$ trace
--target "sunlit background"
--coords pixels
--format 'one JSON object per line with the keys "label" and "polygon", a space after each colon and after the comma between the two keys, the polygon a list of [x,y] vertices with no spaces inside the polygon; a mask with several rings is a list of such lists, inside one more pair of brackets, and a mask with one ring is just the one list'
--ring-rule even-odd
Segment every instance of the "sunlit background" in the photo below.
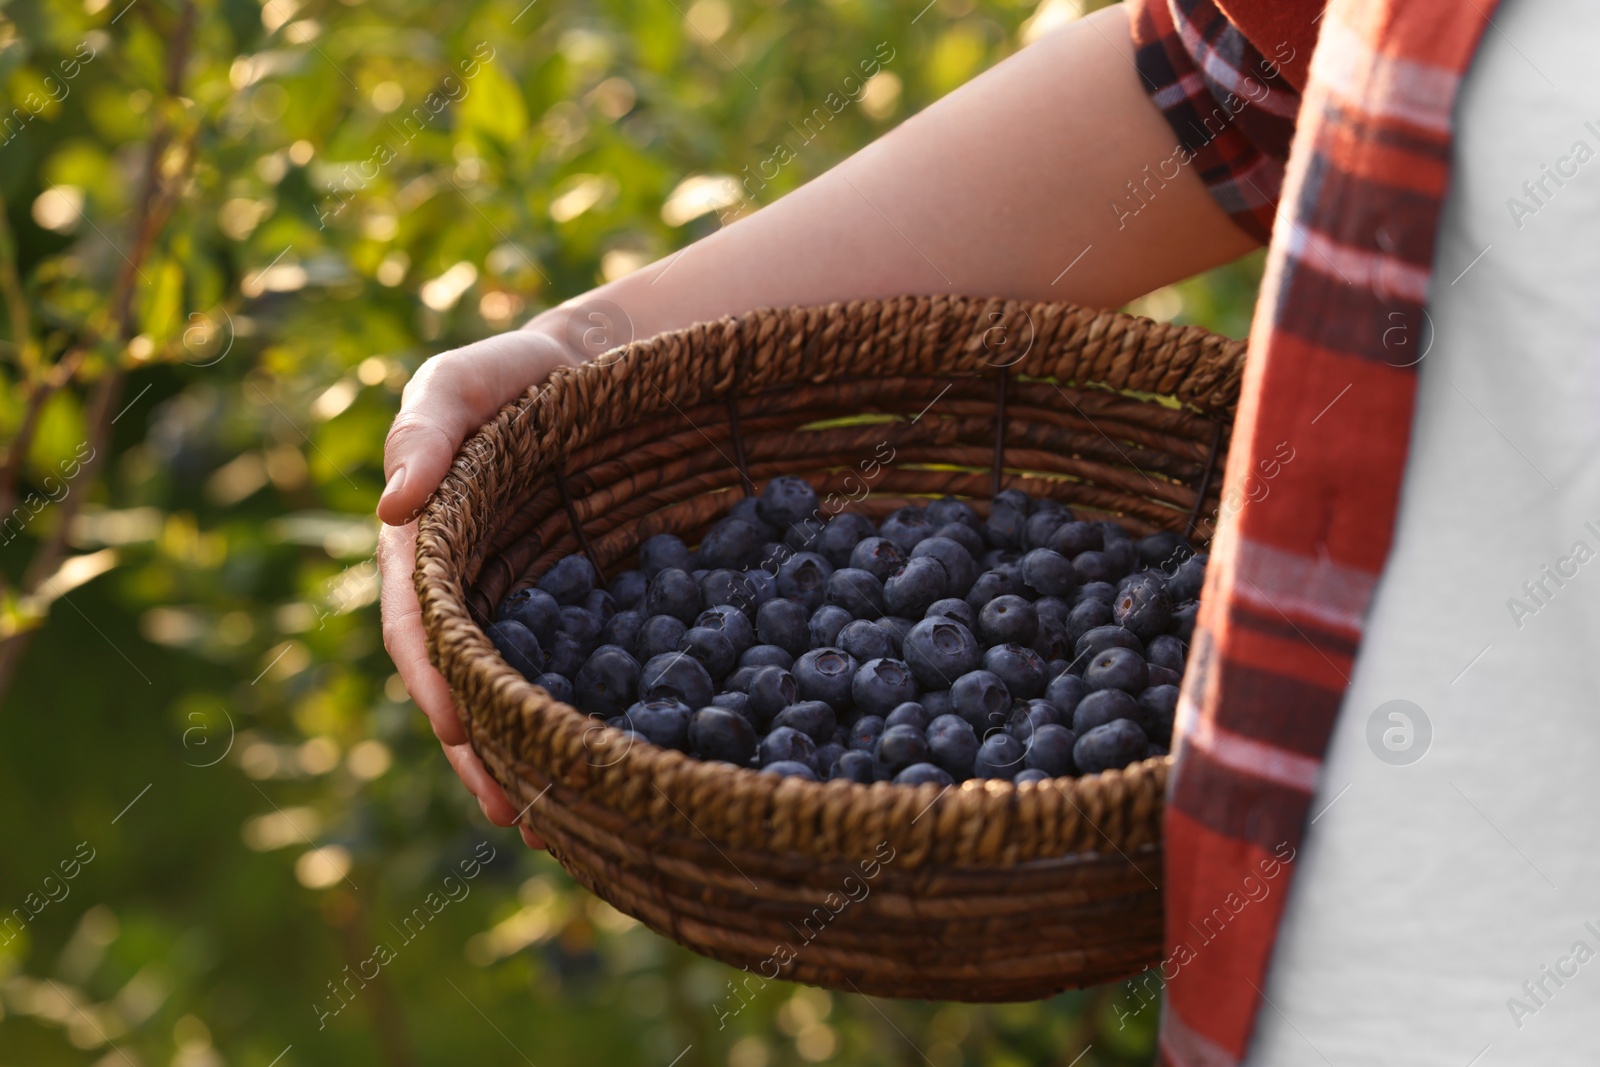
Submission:
{"label": "sunlit background", "polygon": [[[1123,985],[1023,1005],[983,1007],[878,1001],[774,983],[723,1028],[715,1012],[736,972],[682,951],[578,889],[555,863],[489,826],[450,772],[380,645],[374,551],[383,436],[406,380],[431,353],[513,325],[542,308],[643,265],[798,185],[1044,31],[1083,14],[1075,2],[618,0],[268,0],[18,0],[0,7],[0,369],[0,813],[0,1065],[601,1064],[755,1067],[784,1064],[1146,1064],[1159,1009]],[[1135,311],[1244,334],[1260,267],[1257,259],[1142,298]],[[848,108],[800,126],[883,43],[894,53]],[[782,143],[794,151],[751,203],[739,191]],[[373,949],[393,949],[371,980]]]}

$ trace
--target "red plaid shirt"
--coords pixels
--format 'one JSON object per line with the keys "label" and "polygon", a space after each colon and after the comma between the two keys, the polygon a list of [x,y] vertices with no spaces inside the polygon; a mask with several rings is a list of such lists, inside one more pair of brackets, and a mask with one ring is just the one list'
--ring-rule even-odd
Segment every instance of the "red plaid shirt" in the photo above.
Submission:
{"label": "red plaid shirt", "polygon": [[[1440,209],[1447,191],[1455,94],[1496,4],[1492,0],[1332,0],[1327,4],[1249,0],[1130,0],[1138,67],[1203,181],[1243,230],[1271,241],[1224,484],[1251,502],[1224,518],[1214,541],[1199,623],[1182,692],[1166,818],[1166,1010],[1160,1035],[1163,1064],[1223,1067],[1243,1060],[1264,994],[1266,974],[1323,757],[1358,650],[1368,604],[1388,554],[1411,427],[1416,375],[1409,344],[1390,352],[1386,339],[1420,336]],[[1303,40],[1314,32],[1317,41],[1304,77]],[[1275,891],[1258,898],[1251,887],[1266,880]],[[1270,479],[1269,494],[1250,491]]]}

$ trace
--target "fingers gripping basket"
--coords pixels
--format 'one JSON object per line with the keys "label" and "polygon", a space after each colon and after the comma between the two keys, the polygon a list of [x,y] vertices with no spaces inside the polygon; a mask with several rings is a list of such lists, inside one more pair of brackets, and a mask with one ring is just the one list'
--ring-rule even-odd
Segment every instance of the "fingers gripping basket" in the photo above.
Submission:
{"label": "fingers gripping basket", "polygon": [[1092,777],[1021,785],[973,780],[949,789],[784,779],[637,743],[551,697],[503,663],[481,631],[499,601],[567,553],[584,550],[608,578],[632,563],[637,545],[656,532],[675,532],[691,542],[742,495],[779,473],[802,475],[819,488],[825,512],[845,505],[877,519],[914,498],[954,493],[980,508],[1002,486],[1055,497],[1082,511],[1111,513],[1137,534],[1192,527],[1197,541],[1209,536],[1225,426],[1238,392],[1244,344],[1187,328],[1065,305],[935,297],[757,311],[634,343],[581,368],[562,371],[469,439],[419,522],[416,581],[432,657],[453,688],[477,751],[533,829],[577,880],[618,908],[685,946],[761,975],[886,996],[979,1001],[1023,1000],[1131,974],[1156,962],[1161,942],[1161,817],[1167,758]]}

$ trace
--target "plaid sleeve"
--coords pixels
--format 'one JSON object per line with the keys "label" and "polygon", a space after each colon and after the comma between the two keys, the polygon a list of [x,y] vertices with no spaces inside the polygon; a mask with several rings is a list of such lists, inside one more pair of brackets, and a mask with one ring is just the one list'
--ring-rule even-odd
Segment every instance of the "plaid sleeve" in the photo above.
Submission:
{"label": "plaid sleeve", "polygon": [[1138,70],[1153,101],[1163,113],[1178,139],[1171,162],[1178,166],[1193,165],[1215,199],[1243,230],[1264,244],[1269,240],[1301,97],[1281,72],[1273,57],[1286,55],[1287,43],[1250,42],[1211,0],[1130,0],[1130,17]]}

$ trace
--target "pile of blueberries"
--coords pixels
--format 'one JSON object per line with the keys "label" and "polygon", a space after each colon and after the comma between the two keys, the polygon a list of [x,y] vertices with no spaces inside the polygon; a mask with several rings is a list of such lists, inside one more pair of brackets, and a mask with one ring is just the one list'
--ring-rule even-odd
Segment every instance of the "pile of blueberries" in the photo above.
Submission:
{"label": "pile of blueberries", "polygon": [[1160,533],[1136,541],[1116,522],[1081,520],[1060,503],[1007,489],[995,497],[986,520],[962,500],[947,497],[893,511],[879,527],[855,512],[820,518],[817,493],[803,479],[779,476],[711,528],[694,551],[673,534],[654,535],[640,546],[639,565],[600,589],[588,558],[570,555],[502,603],[488,634],[505,661],[552,695],[623,731],[630,739],[780,775],[917,784],[996,778],[1020,782],[1116,769],[1167,750],[1206,563],[1178,534]]}

